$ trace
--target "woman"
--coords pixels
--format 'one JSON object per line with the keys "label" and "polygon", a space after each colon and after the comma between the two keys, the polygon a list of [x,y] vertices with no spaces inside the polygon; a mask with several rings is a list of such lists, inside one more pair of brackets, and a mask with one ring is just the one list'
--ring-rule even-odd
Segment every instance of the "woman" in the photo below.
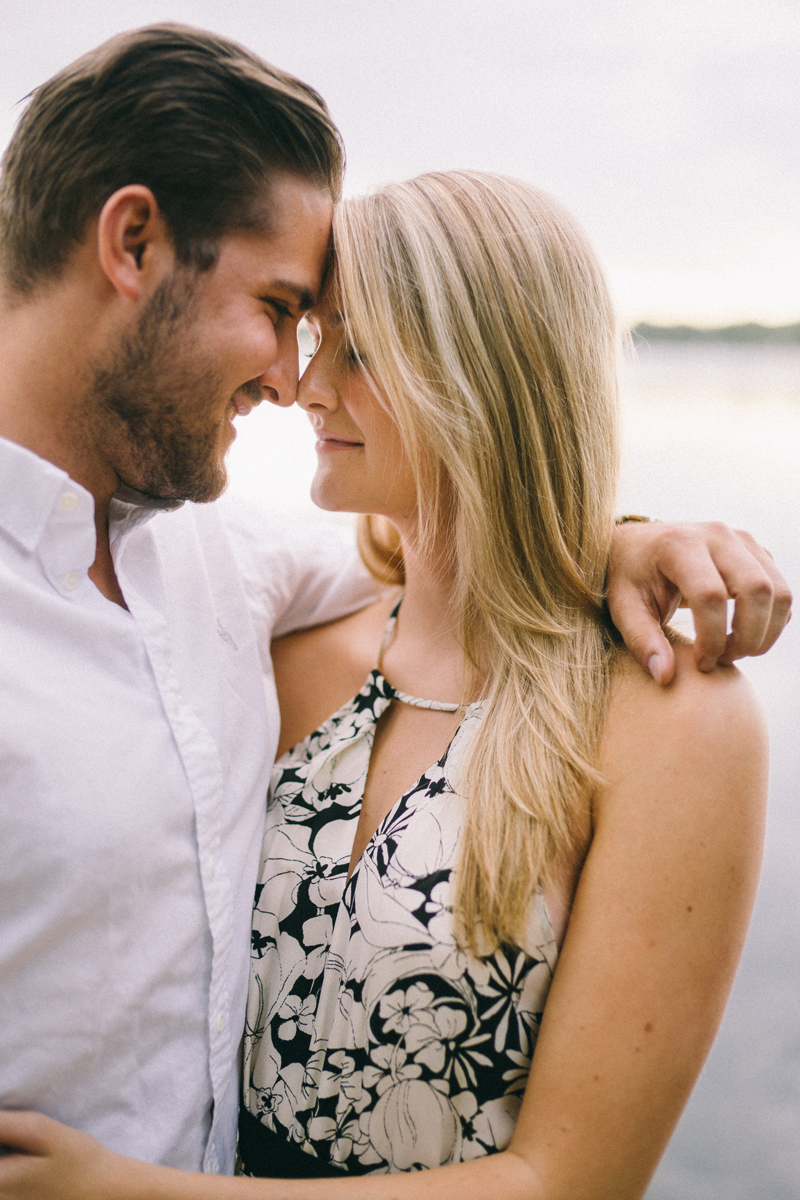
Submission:
{"label": "woman", "polygon": [[132,1163],[69,1131],[29,1168],[19,1196],[170,1197],[486,1196],[490,1191],[544,1200],[641,1196],[708,1051],[740,952],[755,888],[763,817],[765,750],[759,712],[742,678],[727,668],[702,677],[679,645],[675,682],[661,690],[614,646],[602,616],[602,590],[611,536],[616,463],[614,322],[602,277],[583,236],[557,205],[528,186],[498,177],[454,173],[426,176],[343,206],[336,224],[337,276],[311,320],[319,342],[299,395],[318,434],[319,465],[312,494],[321,507],[361,512],[364,557],[393,589],[379,604],[330,626],[295,635],[275,647],[285,755],[276,765],[255,913],[240,1152],[245,1173],[280,1176],[347,1173],[349,1179],[218,1179]]}

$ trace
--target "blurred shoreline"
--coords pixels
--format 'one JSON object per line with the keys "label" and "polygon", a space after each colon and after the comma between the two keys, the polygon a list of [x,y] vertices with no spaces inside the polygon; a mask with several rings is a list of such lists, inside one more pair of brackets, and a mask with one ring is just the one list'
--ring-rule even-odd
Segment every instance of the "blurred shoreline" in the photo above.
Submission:
{"label": "blurred shoreline", "polygon": [[800,345],[800,322],[776,326],[764,325],[756,322],[712,327],[702,327],[685,324],[661,325],[639,322],[630,329],[633,344],[658,342],[675,343],[715,343],[749,345],[768,345],[777,346]]}

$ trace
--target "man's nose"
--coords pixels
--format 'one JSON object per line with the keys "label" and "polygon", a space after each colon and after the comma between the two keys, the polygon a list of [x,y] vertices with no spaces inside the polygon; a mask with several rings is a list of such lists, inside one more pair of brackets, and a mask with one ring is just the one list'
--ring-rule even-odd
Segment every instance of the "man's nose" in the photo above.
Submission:
{"label": "man's nose", "polygon": [[275,359],[267,370],[257,379],[265,399],[281,407],[290,407],[296,399],[299,369],[298,358],[298,347],[296,331],[287,332],[280,338]]}

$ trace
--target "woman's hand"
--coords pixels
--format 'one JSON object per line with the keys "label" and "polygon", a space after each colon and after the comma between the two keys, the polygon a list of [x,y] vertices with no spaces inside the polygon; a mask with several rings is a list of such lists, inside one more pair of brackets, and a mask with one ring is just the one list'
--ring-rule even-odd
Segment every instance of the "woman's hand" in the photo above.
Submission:
{"label": "woman's hand", "polygon": [[[675,524],[631,522],[616,527],[609,567],[607,597],[611,617],[632,656],[658,683],[667,684],[673,679],[675,666],[673,650],[661,629],[682,602],[693,611],[696,636],[693,658],[701,671],[711,671],[717,663],[730,666],[736,658],[763,654],[774,644],[791,616],[791,590],[767,551],[747,533],[716,522]],[[736,600],[731,632],[727,631],[727,599]]]}
{"label": "woman's hand", "polygon": [[138,1167],[144,1167],[107,1150],[91,1137],[40,1114],[29,1112],[0,1111],[0,1142],[5,1152],[0,1158],[0,1200],[104,1200],[108,1197],[124,1200],[123,1180],[129,1178],[128,1167],[136,1176]]}

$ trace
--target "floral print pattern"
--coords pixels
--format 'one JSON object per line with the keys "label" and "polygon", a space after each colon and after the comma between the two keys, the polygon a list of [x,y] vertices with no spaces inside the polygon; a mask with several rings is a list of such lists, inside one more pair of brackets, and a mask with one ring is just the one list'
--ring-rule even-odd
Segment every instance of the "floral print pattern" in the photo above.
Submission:
{"label": "floral print pattern", "polygon": [[503,1149],[511,1139],[557,954],[541,892],[534,899],[525,950],[505,948],[483,961],[461,952],[453,928],[451,878],[456,863],[463,811],[458,780],[465,750],[481,717],[481,703],[470,705],[446,754],[401,797],[379,826],[350,879],[346,879],[376,723],[397,694],[376,669],[356,697],[275,765],[253,922],[252,966],[245,1041],[245,1105],[268,1128],[324,1162],[353,1173],[411,1171],[471,1159]]}

